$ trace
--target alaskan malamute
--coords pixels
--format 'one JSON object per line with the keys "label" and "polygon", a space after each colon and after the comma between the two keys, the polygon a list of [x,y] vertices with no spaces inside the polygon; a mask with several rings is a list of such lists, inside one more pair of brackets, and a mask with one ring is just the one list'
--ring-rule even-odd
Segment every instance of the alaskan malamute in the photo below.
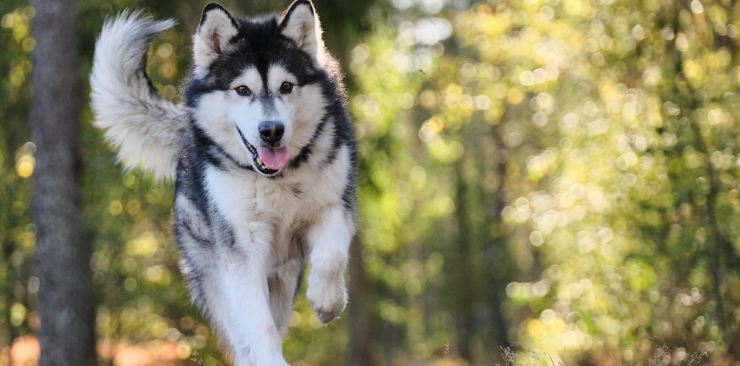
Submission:
{"label": "alaskan malamute", "polygon": [[193,41],[193,70],[183,90],[183,104],[175,105],[162,98],[145,72],[147,48],[153,37],[173,25],[173,21],[156,21],[137,12],[125,13],[106,23],[97,43],[91,80],[92,106],[96,115],[96,126],[106,129],[105,138],[119,150],[119,157],[129,167],[140,166],[160,177],[176,179],[173,229],[181,254],[181,270],[189,282],[192,299],[206,314],[237,365],[287,365],[282,355],[281,335],[285,333],[307,260],[312,264],[306,297],[322,323],[333,321],[346,305],[346,293],[343,274],[357,219],[355,143],[338,64],[324,48],[319,21],[310,1],[298,0],[280,15],[241,19],[233,17],[222,7],[213,3],[206,6]]}

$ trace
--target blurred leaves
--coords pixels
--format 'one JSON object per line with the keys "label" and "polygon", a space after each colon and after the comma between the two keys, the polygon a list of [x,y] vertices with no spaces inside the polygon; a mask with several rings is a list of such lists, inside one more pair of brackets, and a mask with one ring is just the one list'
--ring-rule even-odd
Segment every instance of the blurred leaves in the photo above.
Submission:
{"label": "blurred leaves", "polygon": [[[385,341],[383,347],[409,351],[426,360],[451,340],[433,336],[455,330],[457,353],[479,365],[499,356],[498,345],[513,342],[582,363],[616,363],[646,361],[657,346],[684,347],[697,352],[709,351],[717,363],[737,359],[740,322],[737,314],[738,246],[732,239],[737,229],[737,79],[737,30],[730,15],[737,11],[734,4],[719,2],[544,1],[508,2],[492,1],[463,6],[454,1],[433,12],[425,11],[425,3],[393,1],[398,11],[352,52],[352,69],[362,93],[354,98],[363,163],[364,242],[368,251],[393,240],[396,249],[384,256],[373,254],[368,264],[383,297],[392,297],[405,309],[421,308],[425,321],[417,325],[410,316],[405,330],[390,330],[401,337],[427,343],[396,347]],[[429,281],[416,295],[399,286],[393,269],[408,263],[428,261],[433,254],[444,260],[442,281]],[[399,190],[413,168],[431,179],[409,191]],[[400,103],[404,92],[416,97],[412,108]],[[427,42],[422,33],[443,35],[438,42]],[[428,321],[437,314],[450,314],[441,322]],[[452,24],[454,31],[449,39],[444,24]],[[405,81],[403,90],[395,88],[398,79]],[[494,328],[506,325],[503,335]],[[436,32],[425,28],[436,23]]]}

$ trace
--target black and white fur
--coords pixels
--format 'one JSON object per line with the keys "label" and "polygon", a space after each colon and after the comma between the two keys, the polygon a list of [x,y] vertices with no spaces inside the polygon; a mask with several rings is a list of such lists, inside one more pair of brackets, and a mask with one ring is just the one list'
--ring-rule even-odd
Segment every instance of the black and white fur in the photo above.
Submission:
{"label": "black and white fur", "polygon": [[285,333],[307,260],[312,264],[306,296],[321,322],[327,323],[337,317],[347,303],[343,276],[350,242],[357,224],[355,143],[337,63],[324,49],[319,22],[311,2],[302,0],[294,2],[283,14],[238,20],[217,4],[206,5],[199,28],[194,37],[193,71],[184,88],[184,103],[177,106],[163,99],[148,79],[145,68],[148,43],[159,33],[172,26],[173,21],[156,21],[137,12],[125,13],[106,23],[97,43],[91,80],[92,106],[96,114],[96,126],[106,129],[105,138],[119,150],[119,157],[129,167],[140,166],[160,177],[176,179],[173,230],[181,253],[181,268],[190,285],[192,299],[207,315],[237,365],[287,365],[282,355],[281,335]]}

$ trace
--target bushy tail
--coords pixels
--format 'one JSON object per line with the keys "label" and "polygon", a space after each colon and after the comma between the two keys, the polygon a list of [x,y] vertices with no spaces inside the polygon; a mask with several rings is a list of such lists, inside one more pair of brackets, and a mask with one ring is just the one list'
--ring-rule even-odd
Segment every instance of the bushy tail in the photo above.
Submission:
{"label": "bushy tail", "polygon": [[118,156],[128,168],[139,167],[154,173],[157,178],[174,178],[178,151],[188,123],[185,108],[181,105],[176,105],[164,99],[152,84],[145,71],[148,45],[158,34],[174,25],[173,20],[155,21],[150,17],[142,17],[140,12],[125,12],[106,22],[96,45],[91,80],[91,105],[96,117],[94,124],[98,127],[106,130],[105,139],[119,150]]}

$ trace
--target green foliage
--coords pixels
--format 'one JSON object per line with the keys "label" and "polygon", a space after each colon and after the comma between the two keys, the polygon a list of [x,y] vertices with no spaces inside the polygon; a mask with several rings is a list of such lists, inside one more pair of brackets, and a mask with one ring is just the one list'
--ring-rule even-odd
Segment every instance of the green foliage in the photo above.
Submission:
{"label": "green foliage", "polygon": [[[407,343],[387,342],[384,347],[425,359],[441,353],[448,341],[457,342],[457,353],[479,365],[498,357],[498,345],[514,342],[554,355],[567,353],[587,363],[643,362],[662,344],[695,352],[709,351],[716,363],[739,358],[738,277],[737,206],[737,37],[735,5],[721,2],[659,3],[535,0],[520,3],[491,1],[460,9],[454,5],[430,12],[426,2],[393,1],[398,11],[353,52],[352,70],[362,93],[354,97],[363,161],[364,258],[379,290],[377,317],[391,323],[399,312],[403,327],[387,330]],[[433,263],[443,263],[442,272],[403,271],[407,268],[434,268]],[[445,35],[450,24],[454,30],[451,38],[434,43],[434,35]],[[404,92],[414,97],[412,104],[404,101]]]}
{"label": "green foliage", "polygon": [[3,122],[0,127],[0,197],[0,239],[2,254],[0,261],[0,293],[4,294],[0,300],[0,344],[8,344],[15,338],[28,334],[29,330],[24,323],[27,318],[33,319],[34,315],[30,311],[31,307],[27,297],[27,285],[29,266],[26,260],[33,252],[35,227],[31,223],[29,208],[30,187],[25,183],[32,170],[34,162],[33,154],[35,147],[28,142],[29,127],[26,122],[28,102],[30,96],[29,75],[32,67],[27,53],[35,46],[33,40],[29,38],[29,18],[33,13],[33,9],[13,1],[0,3],[0,42],[4,50],[0,55],[0,104],[0,118]]}

